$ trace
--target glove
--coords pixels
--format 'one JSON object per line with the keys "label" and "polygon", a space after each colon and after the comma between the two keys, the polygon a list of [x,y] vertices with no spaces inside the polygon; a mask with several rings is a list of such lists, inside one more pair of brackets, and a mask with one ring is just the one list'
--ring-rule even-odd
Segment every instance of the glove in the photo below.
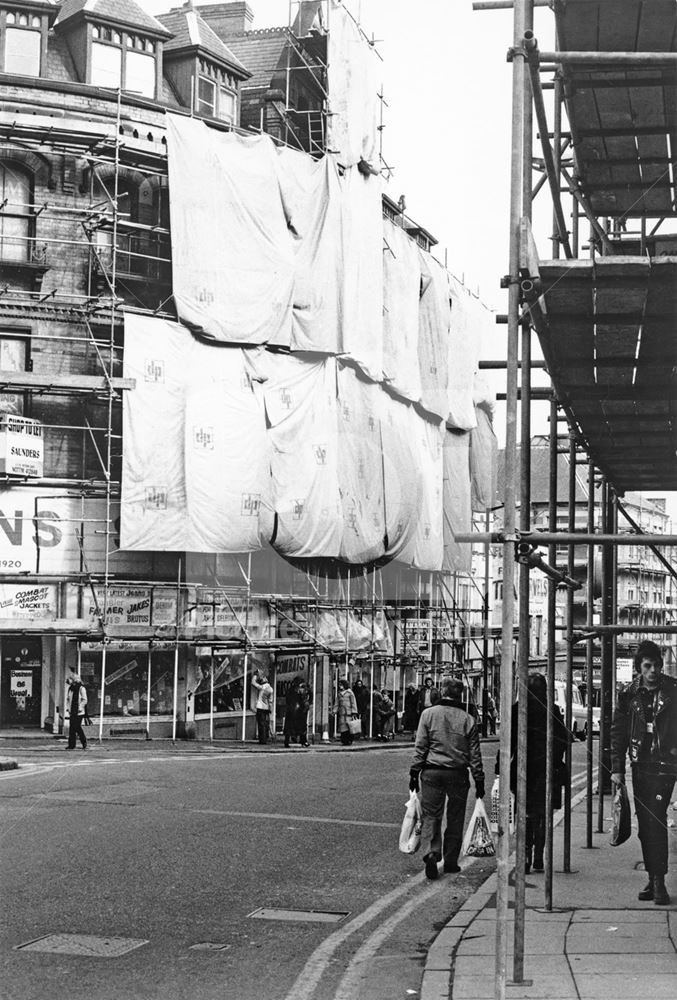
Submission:
{"label": "glove", "polygon": [[476,799],[483,799],[485,796],[485,784],[483,780],[475,781],[475,793]]}
{"label": "glove", "polygon": [[409,788],[410,791],[419,792],[419,777],[418,772],[414,771],[410,771],[410,775]]}

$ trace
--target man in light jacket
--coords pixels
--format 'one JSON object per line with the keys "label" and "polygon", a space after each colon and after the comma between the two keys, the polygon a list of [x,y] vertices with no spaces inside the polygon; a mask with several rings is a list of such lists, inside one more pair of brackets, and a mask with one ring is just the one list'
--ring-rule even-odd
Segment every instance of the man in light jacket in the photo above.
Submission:
{"label": "man in light jacket", "polygon": [[273,706],[273,689],[265,675],[256,670],[252,678],[252,686],[257,690],[256,705],[256,714],[258,741],[262,745],[267,744],[270,736],[270,719]]}
{"label": "man in light jacket", "polygon": [[[438,861],[443,858],[445,874],[459,872],[458,858],[462,842],[464,818],[468,793],[470,786],[468,770],[472,771],[477,799],[485,796],[485,781],[477,726],[474,718],[464,710],[462,703],[463,687],[462,682],[452,679],[443,681],[441,689],[441,699],[422,713],[417,730],[414,757],[410,772],[410,790],[420,791],[422,814],[421,842],[427,879],[433,880],[439,878]],[[447,823],[443,844],[441,832],[445,801],[447,805]]]}

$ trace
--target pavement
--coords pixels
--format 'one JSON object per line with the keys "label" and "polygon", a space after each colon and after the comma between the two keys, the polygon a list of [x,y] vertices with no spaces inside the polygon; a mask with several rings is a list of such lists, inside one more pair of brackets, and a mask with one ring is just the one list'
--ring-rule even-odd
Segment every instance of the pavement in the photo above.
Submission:
{"label": "pavement", "polygon": [[[610,847],[610,796],[605,799],[604,833],[593,833],[593,848],[586,848],[586,792],[576,796],[572,811],[570,873],[563,873],[563,825],[560,818],[555,830],[552,910],[545,910],[543,874],[529,873],[526,883],[524,973],[521,983],[512,983],[514,911],[510,902],[508,937],[508,961],[505,997],[543,1000],[658,1000],[677,997],[677,825],[677,796],[668,809],[670,856],[670,869],[666,882],[672,901],[667,907],[638,901],[637,894],[646,882],[633,812],[633,836],[620,847]],[[495,1000],[496,874],[492,875],[467,901],[437,936],[427,955],[420,1000]],[[597,796],[593,800],[593,830],[597,829]]]}

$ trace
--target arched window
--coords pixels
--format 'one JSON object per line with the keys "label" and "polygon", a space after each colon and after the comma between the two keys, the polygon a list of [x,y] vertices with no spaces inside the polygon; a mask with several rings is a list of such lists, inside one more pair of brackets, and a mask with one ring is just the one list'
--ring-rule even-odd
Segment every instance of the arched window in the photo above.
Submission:
{"label": "arched window", "polygon": [[32,233],[32,178],[26,170],[12,162],[0,162],[0,261],[13,262],[22,262],[30,260],[30,245]]}

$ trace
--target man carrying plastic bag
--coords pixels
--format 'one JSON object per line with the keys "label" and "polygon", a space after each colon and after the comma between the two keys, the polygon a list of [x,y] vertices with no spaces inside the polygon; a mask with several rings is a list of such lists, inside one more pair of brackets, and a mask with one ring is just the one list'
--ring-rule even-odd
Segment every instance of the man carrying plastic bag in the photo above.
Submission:
{"label": "man carrying plastic bag", "polygon": [[[459,872],[458,859],[462,844],[463,826],[467,797],[470,786],[468,768],[472,772],[477,800],[485,797],[485,782],[478,731],[474,718],[464,710],[462,703],[463,685],[459,680],[443,680],[441,691],[442,699],[422,712],[416,736],[414,758],[410,771],[410,790],[421,791],[422,825],[421,838],[426,877],[431,880],[439,878],[438,863],[443,858],[445,874]],[[445,800],[447,805],[447,823],[443,843],[441,831]]]}

